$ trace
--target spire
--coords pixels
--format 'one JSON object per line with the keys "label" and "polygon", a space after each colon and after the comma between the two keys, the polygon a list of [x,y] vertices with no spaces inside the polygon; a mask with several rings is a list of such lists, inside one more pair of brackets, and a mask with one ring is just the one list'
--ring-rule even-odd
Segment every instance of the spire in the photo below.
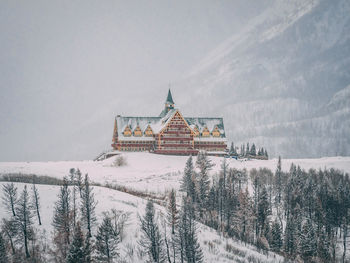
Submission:
{"label": "spire", "polygon": [[160,117],[164,117],[170,110],[174,109],[174,104],[176,103],[174,103],[170,89],[169,87],[167,98],[165,103],[165,107],[163,111],[161,112]]}
{"label": "spire", "polygon": [[170,89],[169,87],[168,96],[167,94],[166,104],[170,104],[170,105],[174,104],[174,103]]}

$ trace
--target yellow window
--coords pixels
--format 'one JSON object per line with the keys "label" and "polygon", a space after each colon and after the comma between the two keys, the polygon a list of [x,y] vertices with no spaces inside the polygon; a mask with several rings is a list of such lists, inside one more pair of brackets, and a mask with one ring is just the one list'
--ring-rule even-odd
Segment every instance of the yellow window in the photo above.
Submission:
{"label": "yellow window", "polygon": [[142,136],[142,132],[139,126],[137,126],[134,131],[134,136],[137,137],[141,137]]}
{"label": "yellow window", "polygon": [[219,137],[220,136],[220,132],[218,128],[216,127],[215,127],[212,133],[213,137]]}
{"label": "yellow window", "polygon": [[210,133],[207,127],[206,126],[203,130],[202,135],[202,137],[209,137],[210,135]]}
{"label": "yellow window", "polygon": [[130,127],[127,126],[124,130],[123,135],[127,137],[131,136],[132,134]]}

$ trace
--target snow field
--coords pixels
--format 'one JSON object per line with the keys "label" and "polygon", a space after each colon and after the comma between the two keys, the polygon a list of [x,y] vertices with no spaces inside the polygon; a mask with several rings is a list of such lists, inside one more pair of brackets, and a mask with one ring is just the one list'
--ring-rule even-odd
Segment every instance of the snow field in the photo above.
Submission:
{"label": "snow field", "polygon": [[[49,162],[0,162],[0,174],[5,173],[17,173],[43,175],[62,178],[68,174],[70,168],[79,168],[83,174],[88,173],[91,181],[103,184],[108,183],[122,185],[137,190],[162,194],[172,189],[179,189],[180,183],[187,158],[187,156],[173,156],[159,155],[141,152],[125,152],[121,154],[128,164],[119,167],[112,164],[117,157],[98,162],[90,161],[71,161]],[[317,169],[334,168],[350,173],[350,157],[327,157],[316,159],[282,159],[282,170],[289,171],[291,163],[298,165],[307,170],[311,168]],[[244,160],[226,159],[230,167],[240,169],[245,169],[250,170],[254,168],[261,168],[265,167],[275,171],[277,164],[277,159],[265,160]],[[215,165],[210,174],[216,174],[220,169],[220,165],[224,158],[220,157],[209,157]]]}
{"label": "snow field", "polygon": [[[141,234],[140,229],[139,216],[143,215],[147,201],[141,198],[122,192],[102,187],[93,187],[96,201],[98,202],[96,208],[97,224],[102,221],[103,212],[109,211],[115,209],[129,214],[129,218],[125,227],[123,240],[119,245],[120,258],[128,262],[145,262],[145,258],[140,259],[137,252],[138,246],[137,242]],[[260,253],[253,246],[245,245],[239,241],[235,241],[222,236],[212,229],[208,227],[198,223],[197,227],[198,238],[204,254],[205,262],[248,262],[247,259],[258,259],[262,262],[270,263],[275,262],[283,262],[283,258],[272,253],[267,256]],[[36,216],[33,217],[34,226],[37,230],[36,232],[38,236],[45,237],[47,244],[52,245],[53,228],[51,224],[53,218],[55,202],[58,200],[57,196],[59,192],[59,186],[40,185],[36,185],[38,189],[40,198],[40,210],[42,221],[42,226],[38,225]],[[159,221],[161,221],[165,212],[163,207],[155,205]],[[5,213],[5,207],[1,203],[0,218],[10,216]],[[19,196],[24,187],[25,183],[14,183],[18,188]],[[31,184],[26,185],[31,196]],[[2,188],[4,182],[0,182],[0,188]],[[97,225],[93,229],[96,234]]]}

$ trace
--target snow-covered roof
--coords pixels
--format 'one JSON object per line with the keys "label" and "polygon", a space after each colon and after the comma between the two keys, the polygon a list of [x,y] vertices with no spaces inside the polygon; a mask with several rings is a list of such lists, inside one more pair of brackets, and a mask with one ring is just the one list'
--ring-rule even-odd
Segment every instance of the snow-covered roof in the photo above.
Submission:
{"label": "snow-covered roof", "polygon": [[185,117],[185,119],[191,128],[194,129],[194,127],[198,127],[196,128],[200,131],[198,132],[202,132],[205,127],[211,132],[217,127],[219,130],[222,137],[225,137],[225,133],[223,121],[223,118],[215,118],[197,117]]}
{"label": "snow-covered roof", "polygon": [[[171,109],[162,117],[126,117],[118,115],[116,118],[117,126],[117,130],[119,139],[124,140],[132,140],[133,137],[136,140],[140,140],[141,137],[127,136],[123,137],[123,132],[128,126],[133,132],[138,125],[143,133],[144,133],[149,125],[154,134],[158,134],[167,124],[171,119],[174,114],[179,110],[175,109]],[[220,138],[225,138],[225,133],[224,129],[223,118],[212,118],[190,117],[183,117],[189,125],[193,130],[196,126],[200,133],[206,128],[211,132],[217,127],[220,132],[221,136]],[[206,137],[209,140],[214,138],[212,137]]]}

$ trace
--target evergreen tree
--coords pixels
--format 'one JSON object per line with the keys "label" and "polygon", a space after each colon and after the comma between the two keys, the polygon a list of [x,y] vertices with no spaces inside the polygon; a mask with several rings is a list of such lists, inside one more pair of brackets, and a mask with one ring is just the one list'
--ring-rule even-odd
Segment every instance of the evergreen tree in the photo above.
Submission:
{"label": "evergreen tree", "polygon": [[23,244],[24,246],[26,259],[30,257],[29,248],[29,242],[33,233],[32,224],[32,219],[33,217],[32,212],[32,208],[30,203],[29,196],[27,189],[27,188],[26,184],[22,193],[18,201],[16,209],[16,215],[15,219],[18,230],[18,242]]}
{"label": "evergreen tree", "polygon": [[0,233],[0,263],[5,263],[9,262],[9,260],[7,254],[6,247],[6,243],[3,237],[1,231]]}
{"label": "evergreen tree", "polygon": [[169,194],[169,199],[167,209],[167,220],[171,228],[171,232],[173,236],[175,233],[175,228],[177,227],[178,221],[178,212],[176,204],[176,193],[174,189],[173,188]]}
{"label": "evergreen tree", "polygon": [[326,230],[324,226],[320,229],[319,235],[318,233],[317,252],[318,257],[322,259],[324,263],[325,262],[330,262],[331,258],[330,249],[330,244]]}
{"label": "evergreen tree", "polygon": [[288,218],[287,216],[287,221],[286,225],[284,241],[284,251],[289,254],[292,255],[296,253],[297,249],[297,237],[296,232],[297,232],[296,228],[297,228],[295,223],[291,216],[289,216]]}
{"label": "evergreen tree", "polygon": [[77,218],[77,191],[79,191],[78,183],[77,180],[76,176],[77,176],[76,170],[73,168],[71,168],[69,172],[69,175],[70,183],[72,186],[72,204],[73,222],[73,226],[75,226]]}
{"label": "evergreen tree", "polygon": [[96,243],[97,259],[102,262],[113,262],[113,261],[118,255],[118,251],[119,235],[118,235],[113,227],[112,222],[110,217],[106,214],[104,217],[102,222],[98,229],[96,237]]}
{"label": "evergreen tree", "polygon": [[275,178],[276,192],[276,202],[279,206],[281,204],[282,198],[282,175],[281,160],[281,156],[279,156],[278,160],[277,169],[276,167]]}
{"label": "evergreen tree", "polygon": [[263,234],[265,230],[266,225],[268,224],[267,219],[268,221],[268,217],[271,213],[270,206],[269,208],[268,194],[265,186],[263,186],[261,193],[259,197],[258,206],[258,211],[257,218],[260,231],[260,234]]}
{"label": "evergreen tree", "polygon": [[248,141],[245,151],[246,154],[244,155],[249,155],[250,153],[249,143]]}
{"label": "evergreen tree", "polygon": [[316,254],[317,248],[316,240],[315,235],[314,229],[312,223],[310,219],[308,219],[304,224],[302,228],[301,236],[300,237],[300,251],[302,256],[305,260],[309,260]]}
{"label": "evergreen tree", "polygon": [[232,155],[235,156],[237,155],[237,152],[236,147],[235,147],[233,142],[231,143],[230,152],[231,157]]}
{"label": "evergreen tree", "polygon": [[72,242],[69,248],[69,252],[67,258],[67,263],[86,263],[85,258],[84,240],[84,236],[80,226],[80,223],[78,222],[74,230],[74,233]]}
{"label": "evergreen tree", "polygon": [[256,156],[256,148],[254,143],[253,143],[251,148],[250,153],[252,156]]}
{"label": "evergreen tree", "polygon": [[203,212],[205,209],[206,201],[208,196],[209,190],[209,183],[210,185],[209,176],[209,172],[213,166],[210,159],[207,156],[205,152],[201,151],[198,154],[197,158],[196,165],[199,170],[198,179],[198,199],[200,207],[199,209],[200,211],[200,216],[202,216]]}
{"label": "evergreen tree", "polygon": [[3,184],[3,195],[2,197],[4,206],[8,209],[8,211],[12,213],[13,216],[16,216],[15,207],[17,200],[17,187],[13,184],[15,183],[6,183],[8,184]]}
{"label": "evergreen tree", "polygon": [[182,262],[198,263],[203,262],[203,253],[201,249],[197,238],[196,231],[196,225],[194,219],[194,208],[192,202],[188,198],[184,198],[183,201],[181,212],[178,231],[179,238],[179,242],[181,261]]}
{"label": "evergreen tree", "polygon": [[265,150],[264,155],[267,159],[268,158],[268,154],[266,148]]}
{"label": "evergreen tree", "polygon": [[38,220],[39,225],[43,224],[41,223],[40,208],[40,204],[39,200],[40,200],[38,189],[37,189],[35,184],[33,182],[32,191],[33,189],[32,203],[33,203],[32,205],[34,208],[36,212]]}
{"label": "evergreen tree", "polygon": [[81,171],[78,169],[76,170],[75,171],[75,176],[76,184],[78,188],[80,194],[80,198],[82,198],[82,191],[84,187],[83,179]]}
{"label": "evergreen tree", "polygon": [[94,199],[94,196],[93,189],[90,185],[89,179],[87,174],[85,175],[84,186],[82,190],[81,207],[82,223],[86,226],[88,233],[88,237],[92,237],[92,228],[95,222],[96,222],[95,209],[97,203]]}
{"label": "evergreen tree", "polygon": [[253,223],[255,219],[254,213],[253,210],[252,202],[249,195],[248,188],[246,188],[245,192],[241,191],[239,194],[238,198],[239,206],[238,210],[236,214],[236,231],[244,242],[248,242],[251,241],[253,234],[254,230],[253,229]]}
{"label": "evergreen tree", "polygon": [[230,155],[233,155],[234,153],[234,145],[232,141],[230,148]]}
{"label": "evergreen tree", "polygon": [[144,248],[148,255],[151,262],[164,262],[163,240],[156,221],[155,215],[155,211],[154,206],[152,201],[147,201],[146,209],[144,217],[140,219],[141,225],[142,237],[139,243],[142,248]]}
{"label": "evergreen tree", "polygon": [[280,252],[281,249],[283,244],[282,237],[282,230],[280,225],[276,219],[272,225],[271,233],[271,237],[270,246],[271,250],[275,252]]}
{"label": "evergreen tree", "polygon": [[195,201],[196,192],[195,189],[195,175],[192,157],[191,155],[187,160],[186,165],[184,170],[184,174],[181,183],[180,190],[185,192],[187,196],[191,197],[192,201]]}
{"label": "evergreen tree", "polygon": [[55,251],[57,260],[62,262],[66,259],[69,247],[71,234],[71,225],[70,196],[70,192],[68,188],[68,184],[67,180],[64,180],[64,184],[60,187],[60,191],[58,195],[58,199],[55,204],[53,220],[52,224],[54,228],[54,242],[56,249]]}
{"label": "evergreen tree", "polygon": [[95,261],[92,259],[93,249],[94,247],[92,245],[91,238],[87,236],[85,237],[84,246],[84,262],[86,263],[90,263]]}

